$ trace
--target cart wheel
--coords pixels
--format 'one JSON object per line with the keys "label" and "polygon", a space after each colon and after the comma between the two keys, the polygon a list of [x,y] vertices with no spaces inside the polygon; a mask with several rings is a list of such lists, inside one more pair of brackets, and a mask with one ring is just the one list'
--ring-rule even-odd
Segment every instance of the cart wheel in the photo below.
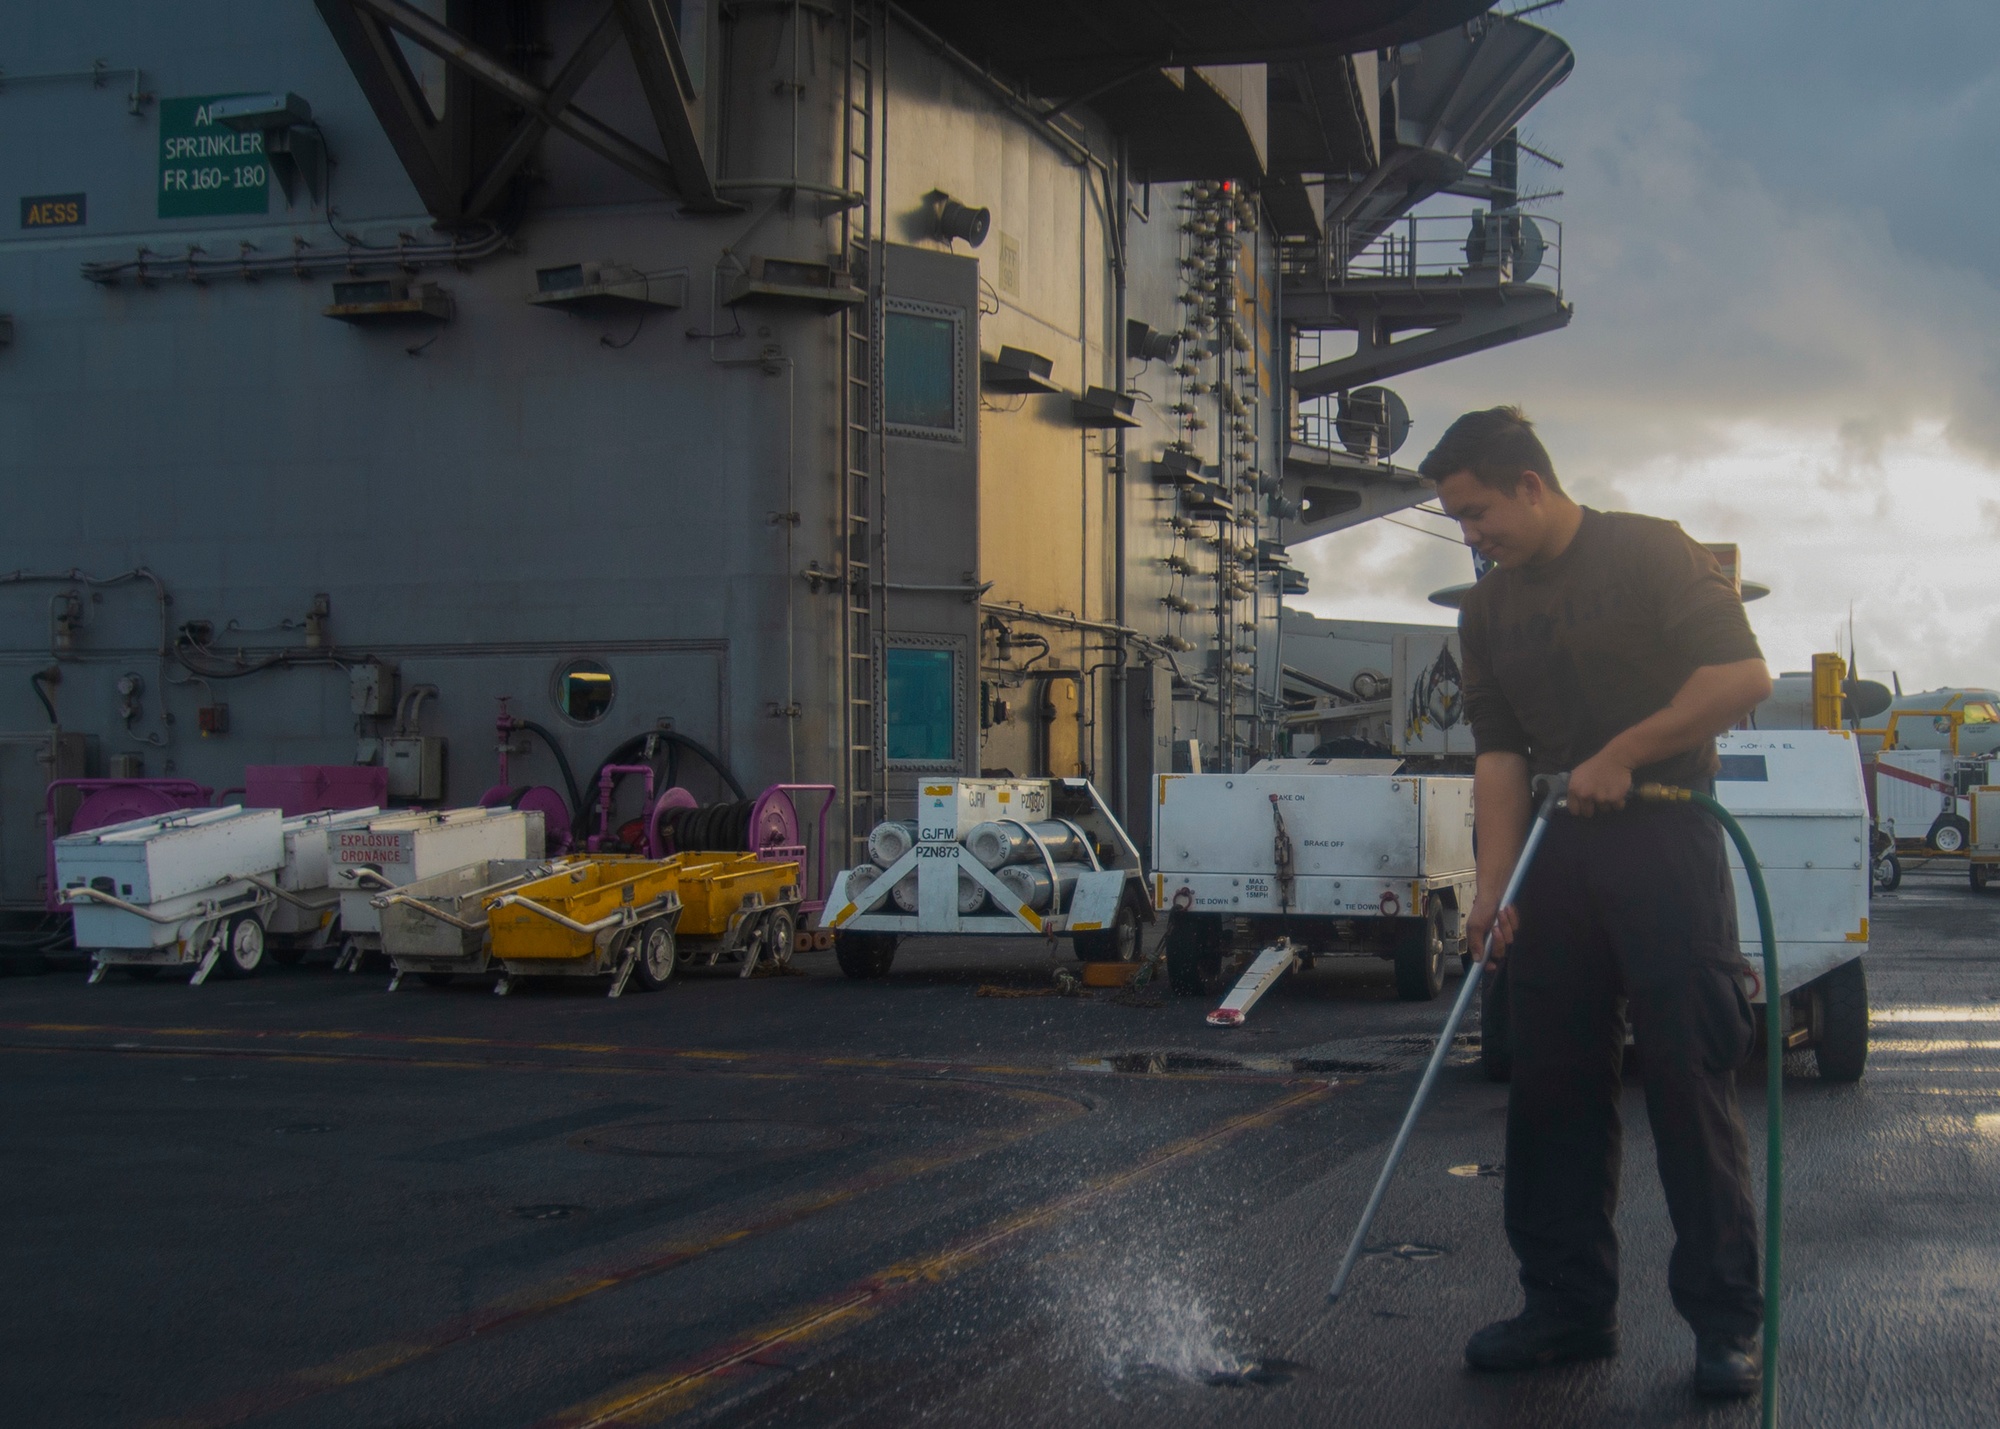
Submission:
{"label": "cart wheel", "polygon": [[797,931],[795,914],[789,907],[778,907],[769,914],[759,935],[764,942],[760,962],[768,961],[779,969],[787,967],[796,948]]}
{"label": "cart wheel", "polygon": [[449,972],[430,971],[418,973],[419,980],[426,985],[435,988],[441,988],[451,986],[455,979],[455,975]]}
{"label": "cart wheel", "polygon": [[1970,886],[1974,892],[1984,892],[1991,882],[1992,868],[1987,865],[1974,863],[1969,865],[1969,878]]}
{"label": "cart wheel", "polygon": [[648,990],[658,990],[670,980],[676,964],[676,941],[673,930],[661,919],[647,925],[637,936],[640,940],[634,971],[641,986]]}
{"label": "cart wheel", "polygon": [[843,973],[850,978],[860,980],[879,978],[888,975],[897,948],[894,934],[878,933],[836,933],[834,948],[836,959]]}
{"label": "cart wheel", "polygon": [[257,971],[263,960],[265,948],[264,929],[255,914],[240,914],[230,920],[226,930],[223,947],[216,963],[216,972],[226,978],[249,977]]}
{"label": "cart wheel", "polygon": [[1443,930],[1444,912],[1441,898],[1434,894],[1427,900],[1422,919],[1401,931],[1394,956],[1395,981],[1399,998],[1408,1001],[1428,1001],[1436,998],[1445,982],[1446,941]]}
{"label": "cart wheel", "polygon": [[1129,900],[1121,900],[1109,928],[1076,933],[1072,937],[1075,955],[1080,960],[1090,962],[1133,962],[1140,954],[1140,921],[1138,911]]}
{"label": "cart wheel", "polygon": [[1178,994],[1203,997],[1214,991],[1222,976],[1223,930],[1219,919],[1214,916],[1173,912],[1169,916],[1164,939],[1170,987]]}
{"label": "cart wheel", "polygon": [[1857,958],[1823,975],[1812,989],[1820,1004],[1820,1034],[1814,1048],[1820,1079],[1837,1082],[1859,1081],[1865,1069],[1868,1047],[1868,998],[1863,960]]}
{"label": "cart wheel", "polygon": [[1872,873],[1874,890],[1878,892],[1891,892],[1899,888],[1903,872],[1899,858],[1893,853],[1885,853],[1874,862]]}
{"label": "cart wheel", "polygon": [[1969,839],[1970,827],[1966,820],[1954,814],[1941,814],[1932,826],[1927,835],[1927,843],[1940,853],[1953,854],[1964,851]]}
{"label": "cart wheel", "polygon": [[1486,974],[1481,990],[1480,1018],[1482,1067],[1488,1080],[1497,1083],[1510,1082],[1512,1070],[1512,1051],[1505,968],[1501,967]]}

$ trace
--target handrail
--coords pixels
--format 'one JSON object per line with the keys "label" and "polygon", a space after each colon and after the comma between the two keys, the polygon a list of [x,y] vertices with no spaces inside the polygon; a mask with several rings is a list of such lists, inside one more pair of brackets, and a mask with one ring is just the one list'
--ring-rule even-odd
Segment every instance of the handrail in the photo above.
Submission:
{"label": "handrail", "polygon": [[615,912],[590,924],[580,923],[533,900],[516,894],[503,895],[488,906],[488,913],[503,907],[522,907],[581,935],[592,936],[611,927],[632,921],[632,916],[642,908],[669,911],[679,905],[677,894],[669,891],[646,905],[623,905]]}

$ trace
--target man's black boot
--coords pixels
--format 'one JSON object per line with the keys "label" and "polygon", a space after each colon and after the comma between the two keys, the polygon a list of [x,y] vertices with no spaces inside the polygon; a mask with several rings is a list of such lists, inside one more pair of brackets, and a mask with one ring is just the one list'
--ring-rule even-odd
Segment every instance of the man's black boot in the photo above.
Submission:
{"label": "man's black boot", "polygon": [[1538,1368],[1569,1361],[1612,1357],[1618,1353],[1619,1341],[1616,1323],[1581,1321],[1531,1309],[1515,1317],[1488,1325],[1470,1338],[1464,1351],[1468,1365],[1481,1371],[1512,1371]]}
{"label": "man's black boot", "polygon": [[1722,1335],[1698,1335],[1695,1383],[1698,1394],[1713,1398],[1747,1398],[1757,1393],[1762,1382],[1759,1346],[1753,1337]]}

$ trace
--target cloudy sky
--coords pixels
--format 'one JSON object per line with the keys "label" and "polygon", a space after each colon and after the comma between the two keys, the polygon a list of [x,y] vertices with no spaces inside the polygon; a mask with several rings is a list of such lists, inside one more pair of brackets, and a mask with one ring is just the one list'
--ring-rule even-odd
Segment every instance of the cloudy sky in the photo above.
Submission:
{"label": "cloudy sky", "polygon": [[[1575,46],[1576,72],[1529,117],[1523,132],[1567,167],[1524,172],[1524,182],[1566,190],[1546,208],[1564,224],[1566,292],[1577,312],[1569,329],[1395,381],[1417,422],[1403,459],[1413,464],[1461,409],[1515,400],[1534,417],[1566,486],[1586,504],[1670,516],[1701,540],[1739,542],[1746,576],[1775,588],[1750,613],[1774,668],[1801,669],[1844,628],[1851,600],[1863,675],[1900,674],[1903,687],[2000,683],[2000,60],[2000,7],[1987,0],[1760,0],[1684,0],[1673,5],[1574,0],[1537,17]],[[1442,541],[1377,522],[1299,551],[1313,590],[1301,603],[1319,614],[1428,622],[1452,618],[1423,599],[1428,590],[1470,578],[1468,554]],[[1450,533],[1449,523],[1415,514],[1402,519]]]}

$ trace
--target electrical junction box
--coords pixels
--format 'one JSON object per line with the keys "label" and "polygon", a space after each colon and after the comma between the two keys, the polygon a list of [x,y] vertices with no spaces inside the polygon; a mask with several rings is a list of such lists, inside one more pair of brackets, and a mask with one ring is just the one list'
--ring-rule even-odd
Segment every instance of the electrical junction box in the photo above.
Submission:
{"label": "electrical junction box", "polygon": [[381,741],[383,761],[388,773],[388,792],[391,797],[428,802],[442,799],[444,790],[445,738],[438,736],[389,736]]}
{"label": "electrical junction box", "polygon": [[387,718],[395,713],[396,671],[394,666],[375,661],[369,661],[349,668],[351,712],[357,716],[373,718]]}

